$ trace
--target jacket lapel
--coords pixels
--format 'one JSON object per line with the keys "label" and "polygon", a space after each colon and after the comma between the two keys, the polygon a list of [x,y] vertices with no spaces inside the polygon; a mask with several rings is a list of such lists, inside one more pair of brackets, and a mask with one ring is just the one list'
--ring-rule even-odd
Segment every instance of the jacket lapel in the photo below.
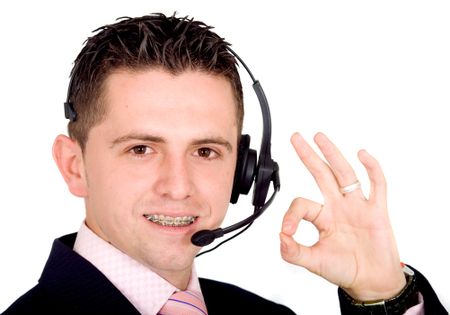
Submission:
{"label": "jacket lapel", "polygon": [[72,250],[77,235],[74,233],[55,240],[48,260],[41,276],[39,282],[50,294],[50,296],[55,296],[61,308],[65,310],[65,313],[92,314],[140,314],[134,307],[106,277],[93,265],[75,252]]}

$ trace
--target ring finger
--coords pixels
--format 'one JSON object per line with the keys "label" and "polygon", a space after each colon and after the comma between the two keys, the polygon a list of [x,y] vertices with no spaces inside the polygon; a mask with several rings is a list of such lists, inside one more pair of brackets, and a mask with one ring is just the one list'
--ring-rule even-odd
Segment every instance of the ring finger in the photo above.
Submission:
{"label": "ring finger", "polygon": [[[323,154],[325,158],[328,162],[333,173],[340,187],[340,192],[345,195],[349,195],[347,194],[358,196],[364,198],[358,181],[355,173],[353,169],[334,143],[333,143],[322,133],[318,133],[314,138],[315,143],[316,143]],[[343,191],[343,187],[349,188],[350,191],[347,192]]]}

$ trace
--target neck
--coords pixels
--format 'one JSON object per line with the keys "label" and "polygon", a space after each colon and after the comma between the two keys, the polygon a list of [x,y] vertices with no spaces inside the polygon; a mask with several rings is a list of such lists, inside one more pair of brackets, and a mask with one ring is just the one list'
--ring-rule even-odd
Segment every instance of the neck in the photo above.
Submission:
{"label": "neck", "polygon": [[186,290],[188,286],[191,279],[192,267],[192,265],[190,268],[180,271],[173,272],[165,270],[152,270],[156,273],[177,288],[182,291]]}

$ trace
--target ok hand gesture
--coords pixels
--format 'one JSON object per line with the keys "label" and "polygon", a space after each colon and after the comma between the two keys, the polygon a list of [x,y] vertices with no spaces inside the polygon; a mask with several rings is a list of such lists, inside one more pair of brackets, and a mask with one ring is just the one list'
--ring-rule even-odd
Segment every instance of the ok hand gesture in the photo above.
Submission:
{"label": "ok hand gesture", "polygon": [[[398,251],[388,215],[386,200],[386,182],[382,171],[377,161],[363,149],[357,155],[367,171],[371,185],[368,199],[364,196],[354,171],[335,145],[323,133],[319,133],[313,138],[326,160],[322,160],[305,140],[297,133],[292,136],[291,141],[299,157],[315,179],[324,199],[323,204],[300,197],[295,199],[285,215],[280,236],[282,258],[289,262],[301,266],[339,286],[357,300],[368,301],[393,297],[406,285],[405,277],[401,269]],[[301,220],[310,221],[319,231],[319,240],[312,246],[308,247],[296,242],[293,237]]]}

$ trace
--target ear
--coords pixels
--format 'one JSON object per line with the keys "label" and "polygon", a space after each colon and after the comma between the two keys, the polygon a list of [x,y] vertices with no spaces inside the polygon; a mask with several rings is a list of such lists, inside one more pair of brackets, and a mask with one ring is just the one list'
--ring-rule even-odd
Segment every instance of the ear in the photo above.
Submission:
{"label": "ear", "polygon": [[81,197],[87,197],[87,183],[84,168],[83,154],[80,145],[76,141],[64,135],[60,135],[56,137],[53,146],[53,157],[71,193],[76,196]]}

